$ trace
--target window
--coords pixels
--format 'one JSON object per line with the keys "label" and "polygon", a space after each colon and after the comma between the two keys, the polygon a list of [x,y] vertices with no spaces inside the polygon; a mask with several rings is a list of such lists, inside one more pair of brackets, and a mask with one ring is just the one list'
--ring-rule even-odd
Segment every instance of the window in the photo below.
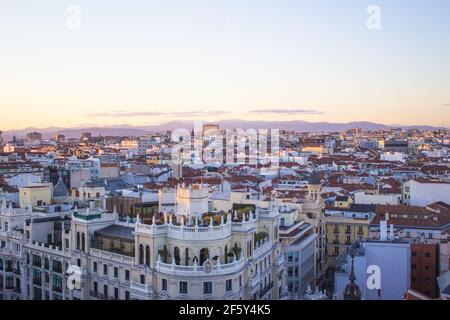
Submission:
{"label": "window", "polygon": [[429,252],[426,252],[425,255],[425,257],[429,258],[431,256]]}
{"label": "window", "polygon": [[188,283],[185,281],[180,281],[179,284],[179,293],[182,294],[187,294],[188,292]]}
{"label": "window", "polygon": [[53,290],[58,292],[62,292],[63,285],[62,284],[62,277],[54,274],[53,277]]}
{"label": "window", "polygon": [[33,255],[32,258],[33,266],[40,267],[41,267],[41,257],[37,255]]}
{"label": "window", "polygon": [[288,262],[293,262],[293,260],[294,256],[293,258],[294,253],[293,252],[289,252],[288,255]]}
{"label": "window", "polygon": [[108,275],[108,267],[105,263],[103,266],[103,273],[104,275]]}
{"label": "window", "polygon": [[93,272],[95,272],[96,274],[97,270],[97,263],[95,260],[93,263]]}
{"label": "window", "polygon": [[204,282],[203,285],[203,293],[206,294],[212,294],[212,282]]}
{"label": "window", "polygon": [[66,238],[65,241],[65,248],[68,249],[69,247],[69,239]]}
{"label": "window", "polygon": [[145,284],[145,275],[140,275],[140,280],[141,284]]}
{"label": "window", "polygon": [[56,260],[52,260],[52,268],[53,272],[62,273],[62,265],[61,261]]}
{"label": "window", "polygon": [[145,264],[150,267],[150,248],[147,244],[145,252]]}
{"label": "window", "polygon": [[162,279],[161,283],[162,285],[162,291],[167,291],[167,279]]}
{"label": "window", "polygon": [[81,241],[80,237],[80,233],[78,232],[77,231],[76,238],[76,249],[79,250],[80,250],[80,241]]}
{"label": "window", "polygon": [[125,300],[130,300],[130,292],[129,291],[125,291]]}
{"label": "window", "polygon": [[291,277],[293,276],[293,267],[289,267],[288,270],[288,276]]}
{"label": "window", "polygon": [[118,267],[114,267],[114,277],[117,278],[119,277],[119,271]]}
{"label": "window", "polygon": [[103,291],[105,296],[108,296],[108,286],[106,285],[104,285]]}
{"label": "window", "polygon": [[77,259],[77,266],[80,267],[81,267],[81,259]]}
{"label": "window", "polygon": [[130,279],[130,271],[129,270],[125,270],[125,281],[129,281]]}
{"label": "window", "polygon": [[139,264],[144,264],[144,248],[142,244],[140,244],[139,249]]}
{"label": "window", "polygon": [[93,289],[94,293],[97,293],[98,289],[98,284],[95,280],[93,283]]}
{"label": "window", "polygon": [[232,280],[230,279],[226,281],[226,290],[227,292],[232,291]]}
{"label": "window", "polygon": [[114,297],[117,301],[119,298],[119,289],[118,288],[114,288]]}

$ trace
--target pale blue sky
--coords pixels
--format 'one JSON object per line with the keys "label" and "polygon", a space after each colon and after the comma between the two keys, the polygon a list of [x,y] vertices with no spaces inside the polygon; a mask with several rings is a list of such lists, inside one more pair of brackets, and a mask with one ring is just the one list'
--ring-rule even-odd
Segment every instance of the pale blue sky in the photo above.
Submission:
{"label": "pale blue sky", "polygon": [[[0,129],[12,129],[30,126],[72,126],[98,124],[153,124],[181,118],[210,120],[232,118],[284,120],[293,119],[342,122],[364,120],[392,124],[425,124],[450,126],[450,0],[384,0],[380,1],[348,0],[284,1],[242,0],[210,1],[178,0],[151,1],[51,0],[1,0],[0,5],[0,110]],[[75,4],[81,8],[81,30],[73,31],[66,28],[66,7]],[[381,30],[369,30],[366,26],[368,6],[373,4],[381,8]]]}

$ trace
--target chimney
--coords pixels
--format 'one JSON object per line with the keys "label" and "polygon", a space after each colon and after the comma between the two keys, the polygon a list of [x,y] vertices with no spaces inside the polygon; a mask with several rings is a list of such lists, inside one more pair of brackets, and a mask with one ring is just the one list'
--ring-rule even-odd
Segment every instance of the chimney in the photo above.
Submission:
{"label": "chimney", "polygon": [[385,241],[387,237],[387,222],[386,220],[382,220],[381,222],[380,220],[380,239],[381,241]]}

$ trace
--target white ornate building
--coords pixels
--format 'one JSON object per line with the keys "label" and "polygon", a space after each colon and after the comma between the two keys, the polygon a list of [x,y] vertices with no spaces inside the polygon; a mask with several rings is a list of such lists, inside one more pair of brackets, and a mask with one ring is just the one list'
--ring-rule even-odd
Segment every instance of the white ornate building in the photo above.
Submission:
{"label": "white ornate building", "polygon": [[[280,213],[276,210],[259,210],[247,213],[206,212],[209,197],[199,197],[205,187],[200,185],[188,187],[181,187],[176,191],[180,209],[173,214],[154,216],[151,223],[145,224],[140,221],[119,221],[117,213],[111,213],[86,209],[52,214],[44,213],[34,213],[19,209],[8,208],[3,204],[0,215],[0,238],[1,242],[0,257],[0,296],[5,299],[287,299],[285,257],[279,241]],[[80,268],[80,287],[69,291],[67,284],[67,269],[76,266]]]}

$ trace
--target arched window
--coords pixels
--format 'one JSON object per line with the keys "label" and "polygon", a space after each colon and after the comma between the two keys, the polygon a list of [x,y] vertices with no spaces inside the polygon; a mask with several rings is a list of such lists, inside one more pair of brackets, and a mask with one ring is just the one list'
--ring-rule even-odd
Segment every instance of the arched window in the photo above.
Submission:
{"label": "arched window", "polygon": [[174,257],[176,265],[180,265],[180,251],[178,247],[175,247],[174,250]]}
{"label": "arched window", "polygon": [[145,257],[146,265],[150,267],[150,248],[148,244],[146,247]]}
{"label": "arched window", "polygon": [[140,244],[139,249],[139,264],[144,264],[144,248],[142,244]]}
{"label": "arched window", "polygon": [[85,233],[82,233],[82,239],[81,243],[82,247],[82,251],[85,252]]}
{"label": "arched window", "polygon": [[189,265],[189,249],[187,248],[185,248],[185,264],[186,266]]}
{"label": "arched window", "polygon": [[76,249],[79,250],[80,250],[80,234],[81,233],[77,232],[76,241]]}
{"label": "arched window", "polygon": [[200,261],[199,265],[202,266],[205,261],[209,258],[209,252],[208,248],[202,248],[200,251]]}

